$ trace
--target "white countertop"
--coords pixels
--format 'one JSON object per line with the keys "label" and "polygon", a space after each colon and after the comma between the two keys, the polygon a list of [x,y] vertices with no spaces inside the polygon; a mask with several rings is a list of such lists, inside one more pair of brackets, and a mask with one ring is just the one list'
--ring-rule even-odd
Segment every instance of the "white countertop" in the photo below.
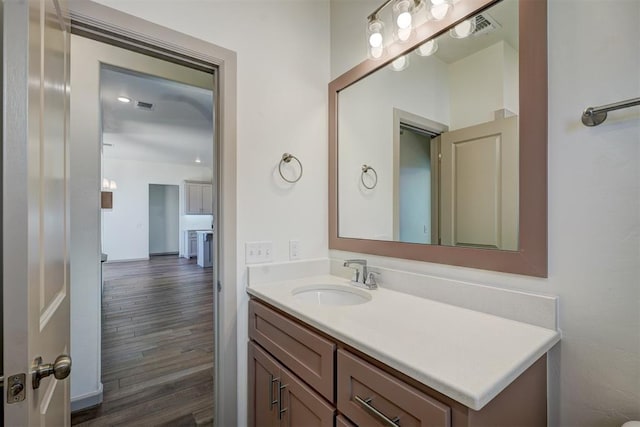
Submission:
{"label": "white countertop", "polygon": [[371,291],[372,300],[364,304],[345,306],[323,306],[297,301],[292,294],[292,290],[301,286],[320,284],[335,284],[351,287],[348,280],[328,275],[324,275],[292,280],[252,285],[247,288],[248,293],[388,365],[451,398],[475,410],[481,409],[560,340],[560,332],[548,329],[381,288]]}

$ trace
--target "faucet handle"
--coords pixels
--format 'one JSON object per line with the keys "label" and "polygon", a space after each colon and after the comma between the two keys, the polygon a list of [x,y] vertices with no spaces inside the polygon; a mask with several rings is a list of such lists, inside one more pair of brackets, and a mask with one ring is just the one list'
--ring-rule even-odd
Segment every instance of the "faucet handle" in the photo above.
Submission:
{"label": "faucet handle", "polygon": [[377,287],[377,281],[376,277],[380,277],[380,273],[378,272],[373,271],[369,271],[364,283],[364,284],[373,288]]}

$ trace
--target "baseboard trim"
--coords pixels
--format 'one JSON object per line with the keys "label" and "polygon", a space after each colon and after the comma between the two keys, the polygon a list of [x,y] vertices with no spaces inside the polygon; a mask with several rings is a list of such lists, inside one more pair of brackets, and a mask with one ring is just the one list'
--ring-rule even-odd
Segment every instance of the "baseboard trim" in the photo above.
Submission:
{"label": "baseboard trim", "polygon": [[98,390],[82,395],[72,398],[70,404],[71,408],[71,412],[75,412],[99,405],[103,402],[103,385],[100,381]]}
{"label": "baseboard trim", "polygon": [[110,264],[113,263],[123,263],[130,262],[143,261],[147,261],[151,259],[149,257],[145,257],[143,258],[123,259],[119,259],[109,260],[104,263]]}

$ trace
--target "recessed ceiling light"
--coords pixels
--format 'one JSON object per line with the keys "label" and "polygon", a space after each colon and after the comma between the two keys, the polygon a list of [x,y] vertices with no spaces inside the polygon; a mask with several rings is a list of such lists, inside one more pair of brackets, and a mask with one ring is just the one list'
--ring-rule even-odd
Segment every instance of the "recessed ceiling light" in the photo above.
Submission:
{"label": "recessed ceiling light", "polygon": [[123,103],[130,103],[131,101],[131,99],[123,96],[119,96],[118,98],[117,96],[117,100]]}
{"label": "recessed ceiling light", "polygon": [[201,160],[198,156],[195,160],[195,163],[201,163]]}

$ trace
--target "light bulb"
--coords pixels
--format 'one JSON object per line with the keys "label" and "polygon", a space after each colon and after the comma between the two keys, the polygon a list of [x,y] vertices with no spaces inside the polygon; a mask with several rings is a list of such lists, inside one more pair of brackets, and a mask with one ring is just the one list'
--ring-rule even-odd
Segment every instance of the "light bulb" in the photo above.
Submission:
{"label": "light bulb", "polygon": [[439,21],[445,18],[449,12],[452,6],[449,2],[443,1],[442,3],[432,6],[429,11],[429,18],[433,20]]}
{"label": "light bulb", "polygon": [[395,59],[391,64],[391,69],[395,71],[401,71],[407,68],[409,64],[409,62],[406,54]]}
{"label": "light bulb", "polygon": [[110,181],[109,189],[111,190],[115,190],[117,189],[117,185],[115,181],[113,180]]}
{"label": "light bulb", "polygon": [[424,56],[425,57],[433,55],[438,49],[438,45],[436,39],[432,39],[421,45],[416,49],[416,53],[420,56]]}
{"label": "light bulb", "polygon": [[431,0],[431,4],[435,6],[443,4],[446,0]]}
{"label": "light bulb", "polygon": [[455,38],[466,38],[474,32],[475,28],[475,18],[463,21],[458,24],[450,30],[450,35]]}
{"label": "light bulb", "polygon": [[131,99],[127,97],[121,96],[117,97],[117,99],[119,102],[126,103],[130,103],[131,101]]}
{"label": "light bulb", "polygon": [[368,54],[369,58],[374,59],[378,59],[383,56],[384,50],[384,23],[375,16],[369,18],[367,25],[367,30],[366,34],[368,47]]}
{"label": "light bulb", "polygon": [[412,21],[412,16],[410,12],[406,11],[399,14],[396,20],[397,25],[399,29],[406,29],[411,27]]}
{"label": "light bulb", "polygon": [[103,190],[104,189],[109,189],[110,186],[110,182],[107,178],[103,178],[102,183]]}
{"label": "light bulb", "polygon": [[371,47],[369,52],[371,57],[374,59],[378,59],[382,56],[383,52],[383,48],[381,47]]}
{"label": "light bulb", "polygon": [[201,163],[201,159],[198,157],[196,157],[195,162],[196,163]]}
{"label": "light bulb", "polygon": [[379,32],[374,32],[376,33],[372,33],[369,37],[369,43],[370,47],[375,48],[382,46],[383,38],[382,34]]}
{"label": "light bulb", "polygon": [[403,29],[398,29],[397,34],[397,36],[400,41],[404,41],[408,40],[411,34],[411,28],[405,28]]}

